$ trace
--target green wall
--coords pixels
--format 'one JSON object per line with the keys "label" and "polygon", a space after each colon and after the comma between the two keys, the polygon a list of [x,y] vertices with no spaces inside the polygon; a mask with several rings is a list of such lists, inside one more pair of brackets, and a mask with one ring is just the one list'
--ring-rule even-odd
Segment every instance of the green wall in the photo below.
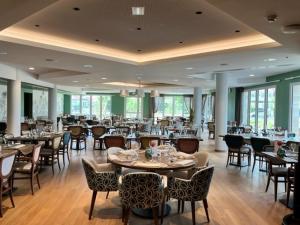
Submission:
{"label": "green wall", "polygon": [[112,94],[112,114],[119,115],[125,116],[124,115],[125,99],[126,98],[122,97],[117,93],[118,94]]}
{"label": "green wall", "polygon": [[150,106],[151,102],[150,104],[151,100],[150,93],[145,93],[145,96],[143,100],[143,117],[146,118],[150,118],[151,116],[151,111]]}
{"label": "green wall", "polygon": [[71,114],[71,95],[67,94],[64,94],[64,114]]}

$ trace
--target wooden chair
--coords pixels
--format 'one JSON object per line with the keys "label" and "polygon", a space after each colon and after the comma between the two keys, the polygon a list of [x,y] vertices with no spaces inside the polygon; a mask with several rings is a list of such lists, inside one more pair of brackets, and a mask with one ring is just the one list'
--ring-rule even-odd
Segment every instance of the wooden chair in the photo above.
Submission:
{"label": "wooden chair", "polygon": [[104,142],[106,149],[113,147],[118,147],[124,149],[126,149],[125,140],[126,139],[122,136],[105,136],[104,138]]}
{"label": "wooden chair", "polygon": [[52,172],[54,176],[54,164],[56,160],[59,168],[59,170],[61,170],[59,158],[59,150],[62,137],[60,136],[56,136],[51,140],[52,144],[49,148],[42,148],[40,155],[42,160],[44,163],[50,161],[52,169]]}
{"label": "wooden chair", "polygon": [[254,161],[252,169],[252,173],[254,170],[255,166],[257,158],[258,158],[259,164],[259,170],[262,171],[263,171],[262,168],[264,161],[265,163],[265,168],[266,166],[265,173],[267,170],[267,163],[265,157],[262,153],[263,150],[265,146],[270,146],[271,144],[270,140],[265,138],[263,138],[251,137],[250,141],[252,148],[254,152],[253,157]]}
{"label": "wooden chair", "polygon": [[22,124],[21,122],[21,135],[23,135],[23,132],[29,132],[30,130],[30,125],[27,123],[23,122]]}
{"label": "wooden chair", "polygon": [[0,158],[0,217],[3,217],[2,200],[2,195],[6,193],[8,193],[13,207],[15,207],[13,199],[12,191],[13,189],[13,168],[15,160],[15,152],[7,154]]}
{"label": "wooden chair", "polygon": [[163,136],[166,132],[168,135],[168,131],[167,128],[170,124],[170,121],[168,120],[163,120],[165,119],[161,120],[159,124],[160,124],[161,133]]}
{"label": "wooden chair", "polygon": [[[30,179],[31,188],[31,192],[33,196],[34,195],[33,184],[34,178],[36,178],[39,189],[40,189],[40,185],[39,178],[38,173],[39,175],[39,160],[41,148],[41,145],[35,145],[33,148],[32,156],[30,157],[23,156],[19,157],[15,164],[14,169],[14,180],[26,179]],[[22,176],[17,176],[20,175]]]}
{"label": "wooden chair", "polygon": [[86,150],[86,136],[84,128],[81,126],[69,126],[69,130],[71,133],[71,149],[75,149],[73,147],[73,143],[75,140],[76,146],[75,150],[82,150],[83,148],[80,148],[80,144],[83,143],[84,143],[84,149]]}
{"label": "wooden chair", "polygon": [[168,184],[168,194],[170,198],[178,199],[178,214],[180,211],[180,202],[191,201],[192,217],[193,225],[197,224],[195,223],[195,201],[202,201],[205,209],[206,215],[208,222],[210,222],[208,211],[208,204],[207,197],[209,190],[210,185],[214,170],[214,166],[209,166],[194,173],[192,177],[188,180],[178,178],[170,177]]}
{"label": "wooden chair", "polygon": [[70,163],[69,149],[69,145],[71,137],[71,135],[69,131],[65,131],[63,135],[63,136],[60,146],[58,153],[63,156],[63,164],[65,167],[65,155],[67,155],[68,162]]}
{"label": "wooden chair", "polygon": [[[213,122],[207,122],[209,135],[208,136],[209,139],[213,139],[215,138],[215,123]],[[212,134],[212,138],[211,137]]]}
{"label": "wooden chair", "polygon": [[97,194],[97,192],[105,192],[109,193],[111,191],[118,191],[118,176],[113,165],[111,163],[97,164],[93,161],[85,159],[82,159],[82,162],[86,177],[89,188],[93,191],[90,209],[89,214],[89,219],[90,221],[93,211]]}
{"label": "wooden chair", "polygon": [[183,152],[188,154],[192,154],[198,151],[199,149],[199,140],[196,138],[178,138],[176,145],[178,151]]}
{"label": "wooden chair", "polygon": [[103,139],[101,139],[101,136],[105,134],[106,132],[106,127],[102,126],[93,126],[92,129],[92,133],[94,140],[93,149],[96,149],[96,142],[100,143],[99,144],[100,149],[102,149]]}
{"label": "wooden chair", "polygon": [[157,141],[157,146],[160,145],[160,137],[150,136],[141,136],[139,139],[141,145],[140,149],[145,149],[149,148],[149,145],[151,141]]}
{"label": "wooden chair", "polygon": [[[120,186],[119,191],[123,212],[122,218],[125,225],[129,224],[128,223],[131,208],[138,208],[143,209],[152,208],[154,223],[155,225],[162,224],[158,222],[158,215],[160,205],[161,207],[161,215],[165,214],[164,213],[164,185],[162,181],[162,177],[158,174],[149,172],[136,172],[132,173],[129,173],[123,176]],[[163,217],[162,215],[161,219],[162,221]]]}
{"label": "wooden chair", "polygon": [[[250,166],[251,164],[251,151],[250,147],[245,146],[244,138],[242,136],[234,135],[225,135],[224,140],[225,141],[228,148],[228,154],[226,168],[228,165],[228,164],[240,167],[240,170],[242,166],[243,168],[242,161],[242,157],[243,159],[246,154],[248,157],[248,165],[246,166]],[[233,162],[234,158],[237,158],[237,162],[235,165]]]}

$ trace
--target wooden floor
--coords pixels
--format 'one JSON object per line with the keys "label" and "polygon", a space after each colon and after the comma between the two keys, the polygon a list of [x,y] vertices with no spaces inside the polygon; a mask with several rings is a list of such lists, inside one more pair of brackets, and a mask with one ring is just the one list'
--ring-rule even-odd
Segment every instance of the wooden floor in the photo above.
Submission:
{"label": "wooden floor", "polygon": [[[98,194],[92,220],[88,221],[88,212],[90,204],[91,192],[88,188],[81,163],[81,157],[90,157],[95,159],[100,162],[106,162],[106,151],[92,151],[90,147],[85,154],[84,150],[79,154],[73,151],[71,158],[71,163],[59,172],[57,168],[53,177],[50,168],[44,169],[40,175],[41,183],[40,191],[35,184],[35,196],[31,195],[29,181],[16,181],[15,185],[18,189],[14,193],[14,197],[16,208],[12,208],[9,199],[4,199],[5,212],[4,216],[0,221],[0,225],[58,225],[62,224],[67,225],[83,225],[87,224],[116,225],[122,224],[121,219],[121,209],[118,194],[117,192],[110,194],[109,199],[105,199],[105,193]],[[210,162],[216,166],[211,187],[208,198],[209,208],[209,212],[211,220],[210,224],[215,225],[277,225],[281,224],[282,216],[292,212],[279,202],[274,203],[273,189],[272,182],[268,193],[264,192],[266,181],[266,175],[256,169],[252,175],[250,168],[244,168],[240,171],[238,168],[232,167],[225,168],[226,157],[226,153],[217,153],[213,151],[214,147],[214,141],[205,141],[200,144],[200,150],[210,152]],[[187,225],[192,224],[190,207],[187,203],[185,209],[185,214],[177,214],[177,201],[171,199],[170,204],[172,208],[171,214],[164,219],[164,225],[178,224]],[[196,205],[196,220],[197,224],[207,224],[204,209],[201,202]],[[132,215],[130,219],[130,225],[141,225],[152,224],[151,220],[138,218]],[[279,196],[284,195],[283,190],[283,186],[279,190]],[[91,140],[89,140],[89,146],[91,146]]]}

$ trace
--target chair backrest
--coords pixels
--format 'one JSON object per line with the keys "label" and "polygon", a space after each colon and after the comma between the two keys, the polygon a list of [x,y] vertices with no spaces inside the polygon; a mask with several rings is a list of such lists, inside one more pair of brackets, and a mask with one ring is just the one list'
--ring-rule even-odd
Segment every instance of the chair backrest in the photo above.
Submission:
{"label": "chair backrest", "polygon": [[151,141],[157,141],[157,145],[155,146],[159,146],[160,144],[160,139],[159,137],[151,136],[142,136],[139,138],[141,145],[141,149],[146,149],[148,148]]}
{"label": "chair backrest", "polygon": [[63,145],[65,146],[69,145],[70,140],[71,136],[71,133],[69,131],[65,131],[63,135]]}
{"label": "chair backrest", "polygon": [[209,131],[213,131],[214,133],[215,129],[215,123],[213,122],[207,122],[208,128]]}
{"label": "chair backrest", "polygon": [[71,132],[71,136],[74,137],[79,137],[83,132],[83,127],[81,126],[69,126],[69,131]]}
{"label": "chair backrest", "polygon": [[162,127],[169,126],[169,120],[161,120],[160,123],[161,128]]}
{"label": "chair backrest", "polygon": [[255,153],[256,152],[262,152],[264,148],[264,146],[269,145],[271,144],[270,140],[266,138],[263,138],[251,137],[250,141],[253,149]]}
{"label": "chair backrest", "polygon": [[106,148],[114,147],[118,147],[124,149],[125,149],[125,138],[122,136],[105,136],[104,139],[104,141]]}
{"label": "chair backrest", "polygon": [[206,152],[197,152],[193,154],[195,158],[196,164],[195,166],[198,167],[203,167],[208,165],[209,158],[209,154]]}
{"label": "chair backrest", "polygon": [[192,189],[191,198],[195,201],[199,201],[207,198],[214,170],[214,166],[209,166],[196,172],[194,174],[191,178],[191,183]]}
{"label": "chair backrest", "polygon": [[30,130],[30,127],[28,123],[21,123],[21,131],[26,131]]}
{"label": "chair backrest", "polygon": [[38,144],[40,145],[35,145],[32,153],[32,163],[34,169],[38,163],[41,149],[42,145]]}
{"label": "chair backrest", "polygon": [[59,149],[62,137],[60,136],[54,136],[52,140],[52,149],[54,150],[58,150]]}
{"label": "chair backrest", "polygon": [[244,144],[244,138],[242,136],[238,135],[225,135],[224,140],[226,143],[229,149],[240,149]]}
{"label": "chair backrest", "polygon": [[185,153],[190,154],[197,152],[199,148],[199,140],[196,138],[179,138],[177,141],[177,150]]}
{"label": "chair backrest", "polygon": [[102,126],[93,126],[92,128],[92,132],[93,136],[97,138],[100,137],[106,133],[106,127]]}
{"label": "chair backrest", "polygon": [[134,173],[128,173],[123,177],[121,186],[119,191],[122,205],[133,208],[151,208],[159,206],[161,202],[163,195],[163,185],[161,177],[159,174],[148,172],[136,172]]}
{"label": "chair backrest", "polygon": [[299,152],[300,143],[298,142],[292,141],[288,141],[286,144],[287,147],[291,150],[295,152]]}
{"label": "chair backrest", "polygon": [[4,179],[8,178],[12,173],[13,169],[13,167],[15,159],[15,153],[11,153],[6,155],[5,155],[1,158],[0,159],[0,170],[1,168],[0,175],[3,180]]}

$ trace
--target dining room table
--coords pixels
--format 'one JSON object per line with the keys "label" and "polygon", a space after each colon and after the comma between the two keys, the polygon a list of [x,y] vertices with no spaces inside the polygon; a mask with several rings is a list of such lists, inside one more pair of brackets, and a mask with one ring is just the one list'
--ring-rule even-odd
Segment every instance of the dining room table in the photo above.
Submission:
{"label": "dining room table", "polygon": [[61,132],[45,132],[40,134],[36,134],[30,135],[31,134],[26,135],[10,137],[6,138],[7,141],[12,143],[33,144],[37,144],[40,142],[45,142],[45,146],[49,146],[49,142],[56,136],[61,136],[64,134]]}

